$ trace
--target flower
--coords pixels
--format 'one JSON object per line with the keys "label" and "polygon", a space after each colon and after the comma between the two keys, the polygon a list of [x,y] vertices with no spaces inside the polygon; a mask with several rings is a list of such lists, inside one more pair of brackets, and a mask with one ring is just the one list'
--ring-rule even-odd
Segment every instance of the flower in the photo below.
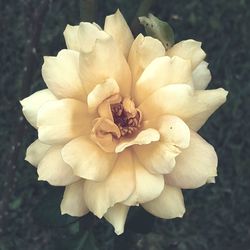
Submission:
{"label": "flower", "polygon": [[181,189],[197,188],[209,182],[214,182],[217,174],[217,157],[213,147],[196,133],[215,110],[225,102],[227,93],[224,89],[205,90],[212,77],[204,59],[206,55],[201,48],[201,43],[190,39],[178,43],[166,51],[162,43],[157,39],[139,34],[135,40],[119,9],[114,15],[106,16],[104,31],[95,23],[82,22],[77,26],[67,25],[64,34],[67,48],[60,51],[57,56],[45,57],[41,72],[47,88],[37,92],[21,101],[24,115],[31,125],[38,130],[38,139],[28,147],[25,159],[37,168],[38,180],[44,180],[55,186],[66,186],[61,206],[61,213],[76,216],[83,216],[90,211],[100,218],[104,216],[114,227],[117,234],[122,234],[129,207],[140,204],[145,210],[158,217],[168,219],[184,216],[185,208]]}

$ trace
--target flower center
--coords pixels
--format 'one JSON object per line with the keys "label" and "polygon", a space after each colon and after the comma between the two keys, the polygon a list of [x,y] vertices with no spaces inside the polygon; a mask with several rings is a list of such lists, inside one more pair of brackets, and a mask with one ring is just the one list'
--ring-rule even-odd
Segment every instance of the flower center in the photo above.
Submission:
{"label": "flower center", "polygon": [[94,120],[94,125],[92,130],[91,137],[104,151],[109,152],[114,152],[117,145],[123,138],[130,138],[135,136],[138,134],[141,124],[142,118],[142,114],[140,110],[136,108],[134,103],[131,99],[127,98],[123,98],[118,94],[112,96],[105,100],[99,105],[98,110],[100,117]]}

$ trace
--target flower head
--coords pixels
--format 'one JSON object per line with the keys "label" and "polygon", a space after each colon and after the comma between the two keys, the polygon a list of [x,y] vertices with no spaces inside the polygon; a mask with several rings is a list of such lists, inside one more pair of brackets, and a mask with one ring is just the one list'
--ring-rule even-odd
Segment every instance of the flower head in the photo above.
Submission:
{"label": "flower head", "polygon": [[140,205],[155,216],[168,219],[183,216],[185,208],[181,189],[197,188],[208,182],[213,182],[217,172],[217,157],[213,147],[198,135],[197,131],[218,107],[225,102],[227,93],[224,89],[205,90],[212,77],[204,59],[206,54],[201,48],[201,43],[193,40],[187,40],[177,43],[167,50],[160,41],[149,36],[138,35],[135,40],[119,9],[115,14],[106,17],[104,30],[95,24],[83,22],[76,26],[67,26],[64,33],[67,48],[60,51],[57,56],[44,57],[42,76],[48,88],[37,92],[21,101],[25,117],[38,131],[38,139],[27,148],[26,160],[37,167],[39,180],[44,180],[55,186],[66,186],[60,212],[75,216],[83,216],[90,211],[100,218],[104,216],[114,227],[117,234],[122,233],[127,214],[130,206]]}

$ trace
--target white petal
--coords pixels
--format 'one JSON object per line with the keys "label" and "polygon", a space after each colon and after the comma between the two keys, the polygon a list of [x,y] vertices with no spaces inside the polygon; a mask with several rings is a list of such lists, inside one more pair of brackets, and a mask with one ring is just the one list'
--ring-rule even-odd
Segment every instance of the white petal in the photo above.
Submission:
{"label": "white petal", "polygon": [[196,130],[200,128],[206,121],[214,111],[220,107],[226,100],[227,91],[221,88],[213,90],[199,90],[195,91],[189,86],[185,84],[172,84],[161,88],[157,90],[152,94],[138,107],[143,114],[144,120],[151,119],[164,114],[169,114],[177,116],[184,120],[187,125],[191,128]]}
{"label": "white petal", "polygon": [[192,65],[192,69],[195,69],[197,65],[203,61],[206,55],[206,54],[201,48],[201,42],[196,41],[191,39],[187,40],[185,40],[180,42],[176,44],[166,52],[166,55],[171,57],[176,56],[182,57],[183,59],[190,60]]}
{"label": "white petal", "polygon": [[82,136],[75,139],[71,141],[65,145],[62,151],[62,156],[65,162],[66,162],[73,168],[73,172],[77,175],[83,178],[91,180],[99,181],[105,179],[113,168],[117,155],[112,153],[106,153],[98,146],[87,137]]}
{"label": "white petal", "polygon": [[100,218],[106,213],[109,208],[114,206],[114,204],[121,202],[127,199],[131,194],[134,191],[135,185],[133,163],[131,152],[127,151],[118,156],[116,163],[113,169],[108,177],[104,181],[98,182],[90,181],[86,181],[85,184],[84,195],[86,203],[90,211]]}
{"label": "white petal", "polygon": [[84,181],[81,180],[65,187],[65,189],[62,201],[60,207],[61,211],[61,215],[66,214],[79,217],[84,215],[88,213],[89,211],[85,203],[84,198],[83,192],[84,188]]}
{"label": "white petal", "polygon": [[138,157],[140,161],[151,173],[166,174],[172,171],[175,165],[175,157],[181,152],[181,148],[185,148],[189,146],[190,136],[190,131],[187,125],[179,118],[174,116],[166,115],[152,121],[144,122],[144,127],[153,127],[159,131],[160,135],[160,141],[152,143],[148,145],[139,146],[135,146],[134,150]]}
{"label": "white petal", "polygon": [[79,177],[74,175],[72,170],[71,167],[64,162],[61,155],[62,146],[52,146],[46,153],[42,160],[40,162],[38,166],[37,171],[39,176],[38,180],[48,181],[51,185],[58,186],[65,186],[75,182],[79,180],[80,179]]}
{"label": "white petal", "polygon": [[154,59],[165,55],[165,49],[161,42],[160,41],[149,36],[144,37],[142,34],[139,34],[134,41],[130,50],[128,60],[131,70],[134,84],[137,81],[144,70]]}
{"label": "white petal", "polygon": [[126,220],[129,208],[129,207],[122,204],[117,204],[110,208],[109,208],[107,212],[104,216],[107,221],[112,224],[115,230],[115,232],[117,235],[121,235],[124,231],[124,227]]}
{"label": "white petal", "polygon": [[38,132],[39,140],[46,143],[51,144],[65,143],[74,138],[86,134],[90,134],[91,129],[92,125],[91,124],[92,118],[88,113],[87,109],[87,105],[79,101],[72,99],[61,99],[63,100],[52,101],[42,106],[38,113],[38,119],[37,123],[38,127]]}
{"label": "white petal", "polygon": [[48,87],[57,97],[62,98],[75,98],[84,101],[86,98],[86,93],[84,88],[81,82],[79,74],[79,52],[71,50],[61,50],[56,57],[44,57],[44,63],[42,67],[42,75],[45,82]]}
{"label": "white petal", "polygon": [[186,149],[184,149],[180,155],[176,159],[176,165],[173,171],[169,174],[165,176],[166,183],[170,185],[176,186],[182,188],[197,188],[203,185],[209,181],[217,175],[217,163],[218,161],[216,153],[214,150],[213,146],[208,143],[201,137],[196,133],[192,131],[190,141],[190,146]]}
{"label": "white petal", "polygon": [[135,180],[136,183],[135,190],[127,200],[123,202],[123,204],[131,206],[136,205],[147,202],[156,198],[160,195],[164,187],[164,179],[162,175],[154,174],[149,173],[142,165],[135,156],[134,158],[134,162]]}
{"label": "white petal", "polygon": [[28,121],[33,127],[37,128],[37,115],[38,111],[42,105],[48,102],[53,100],[57,100],[57,99],[48,89],[44,89],[36,92],[28,97],[20,101],[21,104],[23,108],[22,109],[23,113],[25,117]]}
{"label": "white petal", "polygon": [[120,50],[121,50],[126,58],[127,58],[130,48],[134,40],[132,33],[126,21],[121,13],[118,8],[115,14],[107,16],[105,20],[104,31],[105,31],[112,36]]}
{"label": "white petal", "polygon": [[103,83],[97,84],[93,90],[91,91],[87,97],[87,101],[88,107],[89,112],[91,113],[95,112],[99,105],[106,99],[115,94],[119,93],[119,87],[117,83],[114,79],[108,79]]}
{"label": "white petal", "polygon": [[38,139],[28,146],[30,147],[27,148],[25,160],[29,162],[31,164],[36,167],[42,159],[48,150],[48,149],[52,146],[47,144],[41,143]]}
{"label": "white petal", "polygon": [[208,68],[208,63],[204,61],[202,61],[194,70],[192,74],[193,78],[193,82],[194,86],[195,89],[200,90],[206,89],[208,85],[211,80],[211,74],[209,69]]}
{"label": "white petal", "polygon": [[192,74],[191,65],[189,60],[185,60],[179,57],[175,57],[171,58],[166,56],[157,58],[148,65],[135,85],[135,96],[137,104],[140,104],[146,98],[156,90],[160,88],[169,84],[174,84],[179,83],[184,84],[184,83],[188,84],[192,87]]}
{"label": "white petal", "polygon": [[158,141],[160,139],[160,135],[158,131],[154,129],[150,128],[143,130],[134,138],[132,139],[127,139],[121,140],[121,141],[116,147],[115,152],[118,153],[122,152],[122,151],[128,147],[135,145],[142,145],[149,144],[152,142]]}
{"label": "white petal", "polygon": [[79,25],[74,26],[68,25],[67,25],[63,33],[65,39],[66,45],[68,49],[73,50],[80,51],[80,45],[78,37],[78,33]]}
{"label": "white petal", "polygon": [[109,78],[115,79],[119,86],[121,94],[125,97],[130,96],[131,82],[131,73],[128,65],[123,55],[116,45],[112,37],[107,38],[109,39],[100,40],[96,40],[95,44],[92,51],[88,53],[81,53],[80,58],[80,70],[81,78],[88,94],[93,90],[96,85],[105,82]]}
{"label": "white petal", "polygon": [[178,217],[183,217],[183,216],[185,212],[185,208],[183,196],[181,191],[179,188],[173,187],[166,185],[163,191],[159,197],[147,203],[142,204],[143,208],[155,216],[165,219],[172,219]]}

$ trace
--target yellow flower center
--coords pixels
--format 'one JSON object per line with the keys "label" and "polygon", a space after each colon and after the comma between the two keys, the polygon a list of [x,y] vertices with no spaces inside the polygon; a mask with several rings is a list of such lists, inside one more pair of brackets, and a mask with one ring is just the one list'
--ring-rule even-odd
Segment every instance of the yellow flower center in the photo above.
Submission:
{"label": "yellow flower center", "polygon": [[133,137],[138,134],[141,124],[142,118],[142,114],[140,110],[136,108],[134,103],[131,99],[127,98],[122,98],[118,93],[108,98],[101,103],[98,108],[98,113],[100,117],[94,120],[93,128],[91,133],[91,137],[104,151],[109,152],[114,152],[117,144],[124,138]]}

